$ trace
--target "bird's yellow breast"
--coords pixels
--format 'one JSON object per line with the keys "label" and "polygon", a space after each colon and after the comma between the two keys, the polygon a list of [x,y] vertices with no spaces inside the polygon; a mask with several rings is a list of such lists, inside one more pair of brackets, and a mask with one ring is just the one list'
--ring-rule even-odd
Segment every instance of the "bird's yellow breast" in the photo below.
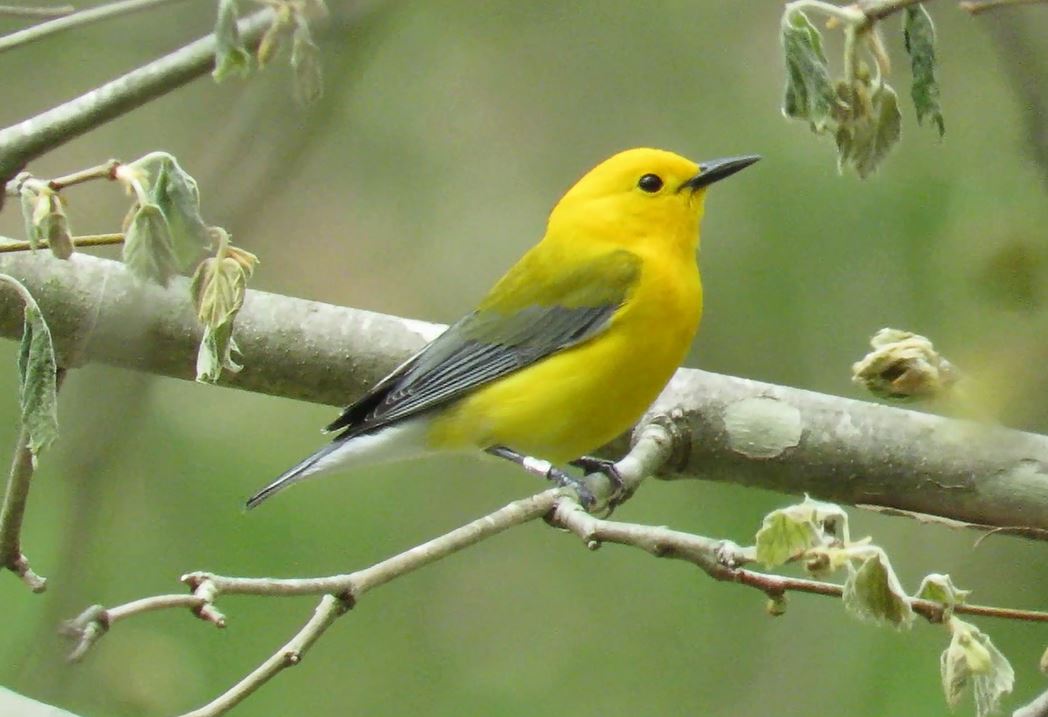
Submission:
{"label": "bird's yellow breast", "polygon": [[453,449],[505,445],[523,453],[561,463],[593,451],[630,428],[657,396],[685,356],[698,327],[702,306],[702,290],[694,254],[647,252],[640,247],[642,263],[639,278],[606,330],[581,344],[555,354],[475,391],[433,418],[428,438],[432,448]]}

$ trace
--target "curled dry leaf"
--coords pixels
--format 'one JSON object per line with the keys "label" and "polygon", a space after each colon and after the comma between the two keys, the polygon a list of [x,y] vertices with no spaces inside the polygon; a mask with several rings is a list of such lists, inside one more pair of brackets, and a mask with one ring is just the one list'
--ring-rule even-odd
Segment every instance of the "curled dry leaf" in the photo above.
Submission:
{"label": "curled dry leaf", "polygon": [[956,368],[936,351],[931,341],[925,337],[909,332],[884,327],[870,341],[873,351],[852,366],[853,381],[880,397],[898,399],[913,399],[939,396],[952,387],[959,379],[960,375]]}

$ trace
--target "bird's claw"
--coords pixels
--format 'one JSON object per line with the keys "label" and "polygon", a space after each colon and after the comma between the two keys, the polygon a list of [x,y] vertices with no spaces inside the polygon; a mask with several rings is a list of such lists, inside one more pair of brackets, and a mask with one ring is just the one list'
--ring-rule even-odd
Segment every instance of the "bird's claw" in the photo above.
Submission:
{"label": "bird's claw", "polygon": [[608,501],[606,517],[611,515],[615,508],[627,499],[629,495],[625,480],[617,467],[615,461],[591,456],[583,456],[574,460],[569,464],[583,470],[588,474],[593,473],[600,473],[607,477],[613,485],[614,489]]}
{"label": "bird's claw", "polygon": [[585,483],[584,479],[576,478],[555,467],[551,467],[547,472],[547,478],[557,486],[571,489],[576,493],[583,508],[588,512],[594,508],[597,502],[593,493]]}

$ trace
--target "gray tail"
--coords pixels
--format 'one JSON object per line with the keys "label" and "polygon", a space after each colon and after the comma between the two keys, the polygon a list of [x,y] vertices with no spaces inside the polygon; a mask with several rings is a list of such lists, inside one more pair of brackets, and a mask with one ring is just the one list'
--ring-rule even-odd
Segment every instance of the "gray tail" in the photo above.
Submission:
{"label": "gray tail", "polygon": [[325,446],[281,475],[252,496],[246,502],[246,509],[252,509],[276,493],[306,477],[315,472],[313,468],[317,461],[339,446],[340,442],[334,442]]}

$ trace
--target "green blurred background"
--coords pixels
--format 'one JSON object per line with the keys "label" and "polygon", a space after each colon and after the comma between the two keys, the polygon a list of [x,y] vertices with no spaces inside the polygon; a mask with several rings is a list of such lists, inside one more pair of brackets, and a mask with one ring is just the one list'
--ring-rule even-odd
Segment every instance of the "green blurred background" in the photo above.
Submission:
{"label": "green blurred background", "polygon": [[[915,125],[898,16],[883,25],[904,112],[904,139],[878,175],[865,182],[836,172],[832,143],[781,117],[780,2],[671,1],[342,3],[332,0],[333,20],[318,37],[327,75],[323,102],[301,111],[290,100],[290,74],[283,60],[246,82],[197,82],[44,157],[29,169],[51,177],[116,156],[129,160],[157,148],[173,152],[201,184],[205,216],[262,258],[253,287],[443,323],[459,317],[542,232],[548,208],[581,173],[614,151],[643,144],[668,148],[699,160],[756,151],[765,161],[710,193],[701,254],[708,302],[690,366],[857,397],[848,373],[872,333],[886,324],[927,334],[949,358],[980,379],[985,419],[1048,432],[1044,339],[1048,232],[1045,173],[1033,160],[1026,127],[1048,123],[1017,87],[1013,54],[1027,67],[1047,67],[1048,7],[1035,7],[969,17],[948,0],[929,5],[938,24],[946,139]],[[0,576],[0,684],[91,717],[175,714],[197,706],[224,690],[278,647],[309,616],[314,601],[222,597],[230,627],[220,632],[181,611],[148,615],[120,625],[77,666],[66,666],[56,624],[92,603],[112,604],[181,588],[177,577],[196,568],[237,575],[311,576],[363,567],[536,490],[534,480],[500,463],[438,458],[308,484],[247,515],[241,500],[319,443],[332,409],[90,365],[71,374],[61,400],[62,439],[41,461],[23,536],[34,567],[51,580],[47,594],[32,597],[12,576]],[[945,714],[937,666],[947,633],[923,622],[904,634],[855,622],[832,600],[794,595],[784,618],[768,618],[760,593],[712,581],[690,567],[611,545],[591,555],[574,539],[537,524],[523,527],[375,591],[330,631],[300,667],[281,676],[234,712],[244,716],[462,714],[672,715]],[[11,125],[209,31],[214,4],[196,0],[105,23],[4,54],[0,125]],[[980,602],[1045,609],[1044,546],[997,536],[972,549],[977,535],[853,512],[853,535],[871,533],[890,552],[908,590],[928,571],[948,572]],[[647,485],[618,517],[747,542],[768,510],[792,500],[786,495],[694,481]],[[1015,706],[1045,688],[1035,664],[1048,640],[1048,628],[980,620],[1017,669]],[[76,233],[114,231],[127,205],[116,186],[99,184],[67,192]],[[15,439],[14,342],[4,342],[2,383],[5,446]],[[21,221],[13,204],[0,215],[0,235],[22,236]]]}

